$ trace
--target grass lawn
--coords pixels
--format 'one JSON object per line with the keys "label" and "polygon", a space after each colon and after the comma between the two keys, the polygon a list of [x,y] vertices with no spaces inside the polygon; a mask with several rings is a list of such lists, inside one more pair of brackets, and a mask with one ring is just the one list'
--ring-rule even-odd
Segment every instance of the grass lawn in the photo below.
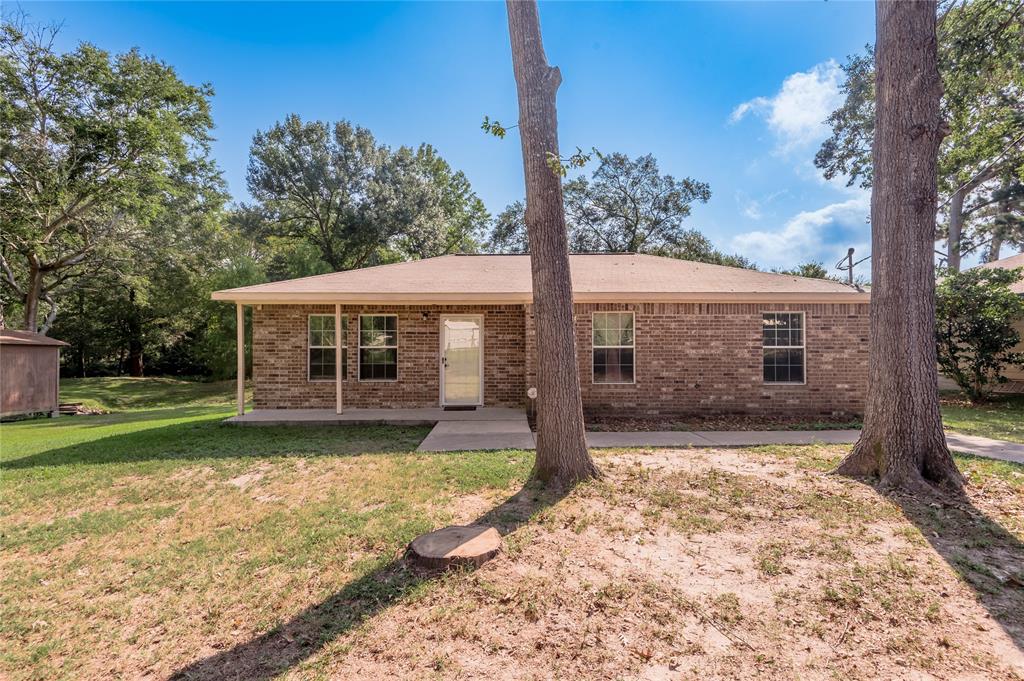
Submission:
{"label": "grass lawn", "polygon": [[[111,385],[99,401],[130,406],[122,413],[0,425],[2,552],[0,556],[0,678],[245,678],[832,678],[1024,678],[1024,466],[967,457],[957,459],[972,481],[969,501],[933,505],[882,497],[871,487],[824,473],[845,451],[844,447],[779,447],[739,450],[599,451],[604,477],[561,497],[524,485],[533,454],[518,451],[423,454],[414,451],[426,427],[236,428],[219,425],[232,408],[210,396],[156,397],[160,408],[133,392],[153,389],[140,383]],[[419,570],[403,561],[403,548],[415,535],[442,525],[478,521],[493,523],[505,533],[503,553],[478,570],[440,575]]]}
{"label": "grass lawn", "polygon": [[992,402],[984,405],[973,405],[958,396],[944,396],[942,407],[944,425],[949,429],[960,433],[1010,441],[1024,444],[1024,396],[1007,396],[994,398]]}

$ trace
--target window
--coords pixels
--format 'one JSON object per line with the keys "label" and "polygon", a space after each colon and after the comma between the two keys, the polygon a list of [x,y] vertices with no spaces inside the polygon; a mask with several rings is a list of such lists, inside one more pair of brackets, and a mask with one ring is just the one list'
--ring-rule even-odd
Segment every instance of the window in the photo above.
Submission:
{"label": "window", "polygon": [[[335,380],[335,316],[330,314],[309,315],[308,352],[308,376],[310,381],[321,380]],[[347,333],[348,321],[347,316],[341,316],[342,342],[342,373],[343,381],[347,374]]]}
{"label": "window", "polygon": [[364,381],[381,380],[397,380],[397,315],[361,315],[359,319],[359,378]]}
{"label": "window", "polygon": [[634,383],[634,312],[595,312],[593,316],[592,349],[593,383]]}
{"label": "window", "polygon": [[767,383],[805,383],[805,349],[803,324],[804,320],[804,313],[763,313],[763,380]]}

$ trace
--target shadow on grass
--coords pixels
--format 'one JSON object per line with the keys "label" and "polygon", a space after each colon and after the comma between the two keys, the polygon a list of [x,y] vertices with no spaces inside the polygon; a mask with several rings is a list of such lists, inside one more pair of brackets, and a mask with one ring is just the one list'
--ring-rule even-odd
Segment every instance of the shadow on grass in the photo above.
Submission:
{"label": "shadow on grass", "polygon": [[[124,425],[128,431],[20,456],[15,445],[7,447],[2,467],[7,470],[75,464],[114,464],[166,460],[183,461],[204,459],[300,455],[304,456],[407,452],[415,449],[429,431],[427,427],[371,426],[319,427],[291,426],[256,428],[238,428],[221,424],[224,414],[210,414],[210,410],[199,407],[118,415],[117,418],[78,416],[66,419],[106,419],[102,421],[68,424],[74,428],[62,428],[63,423],[55,423],[33,433],[33,438],[46,437],[51,431],[56,441],[73,435],[70,431]],[[131,429],[137,422],[155,422],[190,419],[184,422]]]}
{"label": "shadow on grass", "polygon": [[[343,588],[323,601],[307,608],[285,623],[251,640],[237,645],[230,649],[196,661],[170,675],[172,680],[218,681],[232,679],[245,679],[249,681],[264,681],[274,678],[308,659],[332,641],[391,606],[397,604],[417,589],[440,576],[444,571],[422,569],[414,565],[403,556],[368,574],[349,583]],[[544,490],[535,481],[528,481],[521,490],[471,523],[493,525],[504,537],[527,522],[540,511],[558,502],[564,495],[556,491]]]}
{"label": "shadow on grass", "polygon": [[904,516],[917,527],[932,547],[965,583],[974,590],[977,600],[1020,650],[1024,652],[1024,542],[976,507],[965,493],[941,500],[925,500],[900,494],[891,494],[886,497],[899,506]]}

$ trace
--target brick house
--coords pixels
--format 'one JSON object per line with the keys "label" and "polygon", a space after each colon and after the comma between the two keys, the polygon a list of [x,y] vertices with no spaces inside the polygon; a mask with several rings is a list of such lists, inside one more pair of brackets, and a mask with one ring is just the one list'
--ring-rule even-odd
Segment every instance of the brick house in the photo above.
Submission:
{"label": "brick house", "polygon": [[[638,254],[571,255],[579,370],[585,411],[591,415],[645,416],[723,414],[852,415],[861,413],[866,386],[869,294],[840,283]],[[243,306],[252,306],[252,365],[256,409],[408,407],[525,407],[536,373],[535,329],[529,255],[453,255],[218,291],[212,298],[236,303],[239,323],[239,368],[244,376]]]}

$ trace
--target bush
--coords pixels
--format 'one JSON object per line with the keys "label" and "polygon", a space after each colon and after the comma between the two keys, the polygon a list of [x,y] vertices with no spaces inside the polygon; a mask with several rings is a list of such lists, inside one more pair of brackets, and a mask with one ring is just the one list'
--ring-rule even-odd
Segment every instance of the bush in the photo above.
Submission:
{"label": "bush", "polygon": [[938,360],[941,372],[956,382],[971,402],[984,401],[994,386],[1007,380],[1001,373],[1007,364],[1024,364],[1024,353],[1013,351],[1022,338],[1012,324],[1024,316],[1024,298],[1009,288],[1021,278],[1021,269],[977,268],[947,275],[937,285],[937,322],[936,327]]}

